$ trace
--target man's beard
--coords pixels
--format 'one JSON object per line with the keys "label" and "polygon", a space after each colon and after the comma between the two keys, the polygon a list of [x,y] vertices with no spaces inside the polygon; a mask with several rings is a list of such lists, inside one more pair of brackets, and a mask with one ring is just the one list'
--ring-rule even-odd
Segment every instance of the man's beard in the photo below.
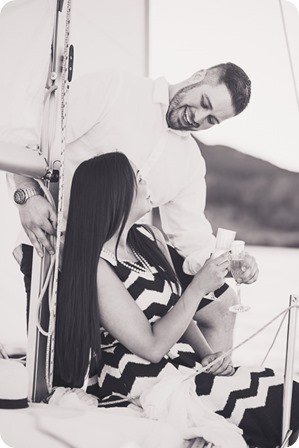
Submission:
{"label": "man's beard", "polygon": [[166,119],[168,127],[172,129],[179,130],[188,130],[188,125],[183,125],[179,122],[177,117],[181,108],[186,108],[184,107],[188,105],[184,101],[185,94],[189,91],[198,86],[201,82],[195,83],[182,88],[176,93],[170,102],[166,115]]}

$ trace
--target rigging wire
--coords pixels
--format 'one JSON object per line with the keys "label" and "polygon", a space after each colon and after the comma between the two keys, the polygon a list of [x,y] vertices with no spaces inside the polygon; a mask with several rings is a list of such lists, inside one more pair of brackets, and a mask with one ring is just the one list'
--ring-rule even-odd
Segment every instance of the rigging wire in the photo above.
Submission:
{"label": "rigging wire", "polygon": [[299,113],[299,94],[296,81],[295,71],[292,59],[290,44],[287,31],[285,16],[282,4],[282,0],[278,0],[279,2],[280,11],[282,22],[284,34],[287,50],[288,56],[291,72],[294,90],[297,105],[298,111]]}

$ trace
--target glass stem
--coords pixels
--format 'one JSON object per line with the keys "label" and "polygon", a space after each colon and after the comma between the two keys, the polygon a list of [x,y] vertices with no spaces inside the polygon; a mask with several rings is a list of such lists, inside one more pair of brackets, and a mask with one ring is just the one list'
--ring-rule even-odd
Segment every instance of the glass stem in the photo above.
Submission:
{"label": "glass stem", "polygon": [[236,282],[238,283],[236,283],[236,288],[237,296],[238,304],[241,304],[241,283]]}

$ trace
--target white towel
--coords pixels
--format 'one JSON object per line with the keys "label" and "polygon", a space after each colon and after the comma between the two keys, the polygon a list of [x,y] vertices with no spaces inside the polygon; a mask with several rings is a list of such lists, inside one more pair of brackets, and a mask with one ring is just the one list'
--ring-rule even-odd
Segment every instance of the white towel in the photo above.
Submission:
{"label": "white towel", "polygon": [[242,436],[242,430],[222,417],[212,411],[203,404],[201,399],[196,393],[194,379],[187,379],[183,376],[176,375],[165,377],[143,392],[140,397],[140,402],[144,412],[144,416],[153,419],[169,423],[176,428],[184,439],[188,440],[201,437],[215,445],[215,448],[246,448],[247,446]]}

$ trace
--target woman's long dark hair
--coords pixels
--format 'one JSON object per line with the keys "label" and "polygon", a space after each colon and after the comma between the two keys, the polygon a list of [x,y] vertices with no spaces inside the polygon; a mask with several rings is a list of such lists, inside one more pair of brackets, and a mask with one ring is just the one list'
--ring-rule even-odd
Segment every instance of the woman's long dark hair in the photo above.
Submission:
{"label": "woman's long dark hair", "polygon": [[[136,180],[134,172],[129,161],[125,155],[119,152],[112,152],[95,157],[84,162],[78,167],[74,175],[72,183],[61,273],[59,283],[55,337],[55,353],[54,384],[72,387],[82,387],[91,357],[95,357],[97,363],[99,362],[100,346],[100,320],[97,295],[97,267],[100,253],[105,242],[118,232],[120,236],[127,221],[136,189]],[[133,226],[128,235],[128,242],[154,266],[168,282],[177,282],[176,275],[155,242],[146,237]]]}

